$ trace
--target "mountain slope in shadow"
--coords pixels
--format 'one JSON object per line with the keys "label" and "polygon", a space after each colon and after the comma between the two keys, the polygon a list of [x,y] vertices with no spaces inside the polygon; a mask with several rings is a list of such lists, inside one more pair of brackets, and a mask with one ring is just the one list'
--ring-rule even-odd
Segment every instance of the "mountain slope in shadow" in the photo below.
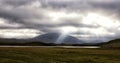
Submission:
{"label": "mountain slope in shadow", "polygon": [[120,48],[120,39],[114,39],[116,40],[112,40],[103,44],[103,45],[100,46],[103,48]]}
{"label": "mountain slope in shadow", "polygon": [[[52,43],[57,44],[57,42],[56,42],[61,35],[60,33],[46,33],[48,34],[44,34],[36,37],[31,40],[33,40],[39,42],[39,41],[47,43]],[[79,39],[76,38],[72,36],[67,35],[62,41],[61,44],[83,44],[84,42],[79,40]]]}

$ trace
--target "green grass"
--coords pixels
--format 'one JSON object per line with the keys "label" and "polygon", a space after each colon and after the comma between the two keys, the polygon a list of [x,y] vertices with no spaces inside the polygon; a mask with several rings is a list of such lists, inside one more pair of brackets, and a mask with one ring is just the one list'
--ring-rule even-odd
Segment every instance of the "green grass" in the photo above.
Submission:
{"label": "green grass", "polygon": [[1,46],[0,51],[0,63],[120,63],[120,49],[73,49],[57,48],[36,48],[28,47],[24,48],[26,47],[20,48],[2,48]]}

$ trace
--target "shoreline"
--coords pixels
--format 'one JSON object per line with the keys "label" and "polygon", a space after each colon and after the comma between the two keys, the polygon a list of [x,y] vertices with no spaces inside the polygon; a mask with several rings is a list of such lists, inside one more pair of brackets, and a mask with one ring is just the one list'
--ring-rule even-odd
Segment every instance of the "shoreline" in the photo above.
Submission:
{"label": "shoreline", "polygon": [[101,48],[98,46],[0,46],[1,47],[34,47],[35,48],[40,47],[43,48],[41,47],[46,48]]}

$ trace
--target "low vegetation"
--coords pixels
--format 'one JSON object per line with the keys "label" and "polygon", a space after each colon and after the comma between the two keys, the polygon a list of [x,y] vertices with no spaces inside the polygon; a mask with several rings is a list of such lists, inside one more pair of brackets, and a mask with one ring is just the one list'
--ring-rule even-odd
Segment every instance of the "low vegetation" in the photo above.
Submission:
{"label": "low vegetation", "polygon": [[10,48],[4,47],[0,47],[0,63],[120,63],[120,49],[72,49],[68,48],[70,49],[62,48],[39,48],[35,47],[37,48],[31,47],[15,47],[17,48],[13,47],[15,48],[11,47]]}
{"label": "low vegetation", "polygon": [[[62,48],[58,47],[54,48],[42,47],[0,47],[0,63],[120,63],[120,39],[116,39],[118,40],[113,40],[109,42],[101,44],[101,48],[92,49],[72,48]],[[29,43],[23,43],[19,44],[15,43],[14,44],[8,43],[7,45],[18,45],[27,46],[25,45],[33,46],[50,45],[50,44],[42,43],[38,42],[31,42]],[[0,44],[2,45],[6,45],[6,43],[2,43],[2,41]],[[81,46],[79,45],[73,45],[76,46]],[[51,45],[55,45],[53,44],[51,44]]]}

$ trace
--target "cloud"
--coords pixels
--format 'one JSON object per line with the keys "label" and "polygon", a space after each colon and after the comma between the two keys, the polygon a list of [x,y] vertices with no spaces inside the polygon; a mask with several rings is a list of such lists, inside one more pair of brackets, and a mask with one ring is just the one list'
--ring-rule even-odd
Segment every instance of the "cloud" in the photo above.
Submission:
{"label": "cloud", "polygon": [[0,37],[9,38],[16,38],[14,37],[21,38],[31,38],[37,36],[38,36],[39,33],[43,33],[39,31],[34,29],[1,29],[0,32]]}
{"label": "cloud", "polygon": [[[31,35],[28,34],[32,34],[28,31],[36,30],[31,33],[36,34],[34,36],[40,35],[45,33],[54,32],[59,32],[64,29],[64,30],[68,30],[68,27],[69,28],[74,28],[74,33],[69,34],[80,39],[81,40],[87,41],[89,40],[94,42],[96,41],[100,42],[101,41],[105,41],[110,40],[114,38],[119,38],[119,35],[118,37],[120,30],[119,31],[120,27],[119,15],[120,6],[119,8],[120,1],[116,0],[76,0],[0,0],[0,31],[7,30],[11,30],[7,32],[3,32],[0,36],[3,37],[3,36],[6,37],[10,34],[12,35],[10,35],[13,39],[13,37],[17,37],[19,38],[24,36],[29,38]],[[15,31],[16,30],[26,31],[25,30],[25,29],[30,30],[25,32],[26,33],[29,35],[20,35],[23,34],[25,33],[19,33],[19,31]],[[16,32],[14,36],[12,34],[15,32]],[[70,30],[72,30],[73,29],[69,29]],[[7,33],[8,35],[6,35]],[[37,31],[37,34],[36,32]]]}
{"label": "cloud", "polygon": [[9,21],[3,18],[0,18],[0,26],[3,27],[18,27],[22,26],[22,25],[15,23],[11,23],[11,24],[8,22]]}

